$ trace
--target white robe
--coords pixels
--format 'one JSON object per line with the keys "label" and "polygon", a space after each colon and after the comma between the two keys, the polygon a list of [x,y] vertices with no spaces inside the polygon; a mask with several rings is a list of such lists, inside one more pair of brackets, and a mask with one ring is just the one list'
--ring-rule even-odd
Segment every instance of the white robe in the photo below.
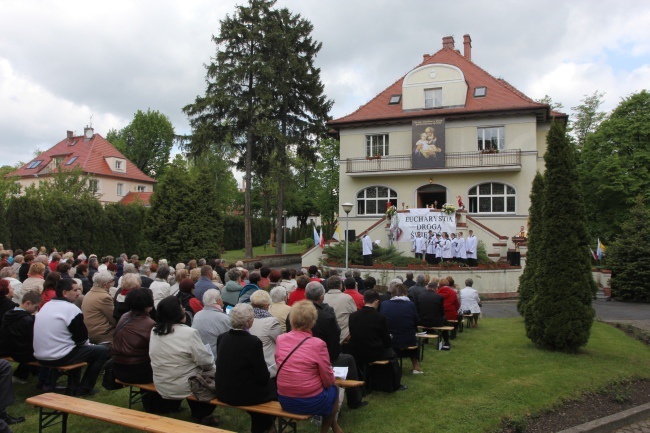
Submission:
{"label": "white robe", "polygon": [[416,237],[414,243],[415,253],[424,253],[426,249],[426,239],[422,237]]}
{"label": "white robe", "polygon": [[362,250],[363,248],[362,254],[365,255],[372,255],[372,249],[373,247],[371,238],[369,236],[365,235],[362,239]]}
{"label": "white robe", "polygon": [[430,238],[427,241],[427,247],[426,251],[427,255],[434,255],[435,253],[435,236]]}
{"label": "white robe", "polygon": [[456,255],[458,258],[465,259],[467,258],[467,253],[465,243],[465,239],[461,237],[457,238]]}
{"label": "white robe", "polygon": [[466,243],[467,258],[474,259],[478,258],[477,257],[477,247],[478,241],[476,237],[472,235],[472,236],[466,238],[465,245]]}
{"label": "white robe", "polygon": [[452,242],[448,239],[443,239],[441,243],[442,257],[444,259],[448,259],[452,258],[451,243]]}

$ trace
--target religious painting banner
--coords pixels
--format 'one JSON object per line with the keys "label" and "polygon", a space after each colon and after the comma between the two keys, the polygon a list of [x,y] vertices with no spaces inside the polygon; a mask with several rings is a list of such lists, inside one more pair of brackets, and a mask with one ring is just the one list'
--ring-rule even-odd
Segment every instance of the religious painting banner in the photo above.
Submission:
{"label": "religious painting banner", "polygon": [[412,125],[412,169],[421,169],[444,168],[445,164],[445,119],[425,119],[423,120],[413,120]]}
{"label": "religious painting banner", "polygon": [[445,232],[449,234],[456,232],[456,217],[455,212],[449,214],[444,211],[422,208],[424,209],[411,209],[407,212],[400,211],[396,214],[397,218],[394,218],[390,228],[395,240],[399,242],[411,242],[419,232],[423,237],[427,237],[430,230],[434,233],[441,233]]}

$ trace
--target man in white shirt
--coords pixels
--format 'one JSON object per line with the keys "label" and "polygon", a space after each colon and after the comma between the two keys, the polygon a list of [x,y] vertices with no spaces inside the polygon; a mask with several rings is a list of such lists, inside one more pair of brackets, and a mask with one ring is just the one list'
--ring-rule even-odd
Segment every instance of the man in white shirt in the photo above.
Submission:
{"label": "man in white shirt", "polygon": [[362,238],[362,246],[363,262],[364,266],[372,266],[373,264],[372,253],[373,245],[370,237],[365,233]]}
{"label": "man in white shirt", "polygon": [[467,254],[467,260],[469,266],[477,266],[478,262],[477,257],[477,250],[478,242],[477,238],[473,235],[473,231],[469,229],[469,235],[465,242]]}

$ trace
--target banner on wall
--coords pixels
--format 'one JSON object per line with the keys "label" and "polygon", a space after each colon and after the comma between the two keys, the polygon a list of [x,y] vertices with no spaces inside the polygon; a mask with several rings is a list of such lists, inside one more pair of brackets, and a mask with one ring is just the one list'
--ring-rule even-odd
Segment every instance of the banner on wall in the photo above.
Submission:
{"label": "banner on wall", "polygon": [[445,232],[449,234],[456,232],[456,217],[455,213],[448,214],[442,211],[429,209],[411,209],[407,212],[397,212],[397,217],[394,221],[394,226],[391,227],[391,231],[394,235],[397,242],[411,242],[419,232],[423,237],[427,237],[430,230],[434,233],[441,233]]}
{"label": "banner on wall", "polygon": [[425,119],[423,120],[414,120],[412,123],[412,169],[444,168],[445,164],[445,119]]}

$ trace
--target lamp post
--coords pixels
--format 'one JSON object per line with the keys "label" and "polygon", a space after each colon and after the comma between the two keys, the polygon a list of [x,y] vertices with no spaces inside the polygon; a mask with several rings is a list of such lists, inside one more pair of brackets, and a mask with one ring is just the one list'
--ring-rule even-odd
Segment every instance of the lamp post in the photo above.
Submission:
{"label": "lamp post", "polygon": [[287,210],[283,210],[282,213],[284,221],[283,232],[283,254],[286,254],[286,235],[287,215]]}
{"label": "lamp post", "polygon": [[347,272],[349,265],[349,259],[348,261],[349,253],[349,238],[348,240],[349,232],[349,214],[353,207],[352,203],[347,202],[341,205],[343,209],[346,214],[346,230],[345,234],[346,248],[346,256],[345,260],[346,270]]}

